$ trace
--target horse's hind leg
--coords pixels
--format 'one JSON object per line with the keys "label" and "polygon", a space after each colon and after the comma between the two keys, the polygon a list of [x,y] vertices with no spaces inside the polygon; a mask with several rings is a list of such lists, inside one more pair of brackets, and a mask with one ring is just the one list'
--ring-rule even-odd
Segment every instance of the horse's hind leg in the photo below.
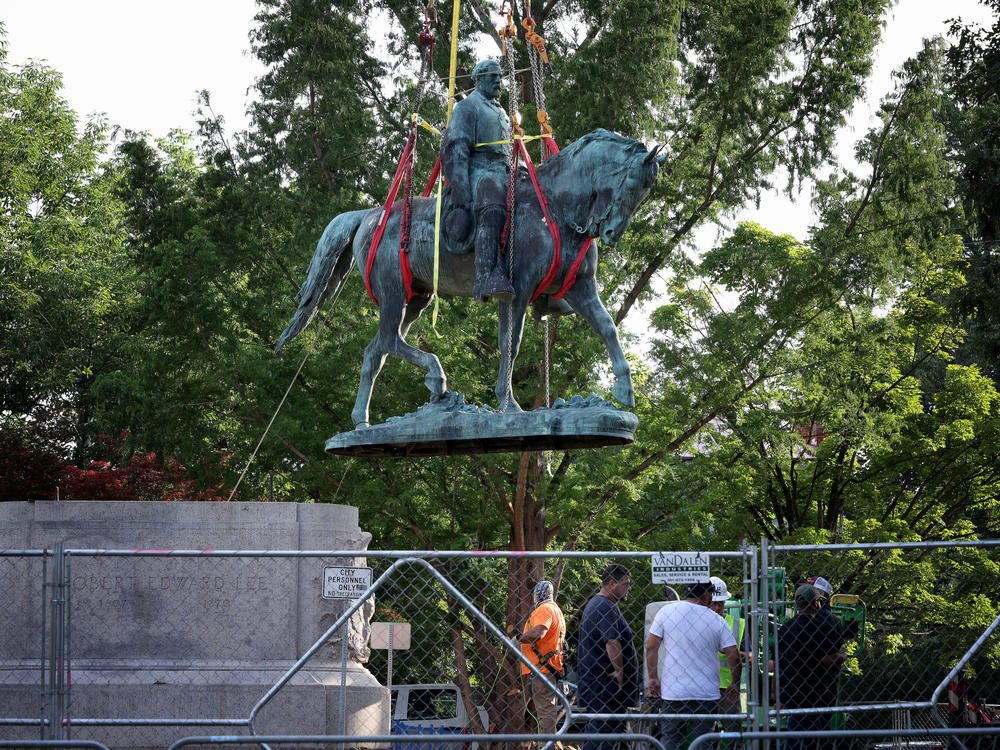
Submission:
{"label": "horse's hind leg", "polygon": [[399,329],[399,342],[402,346],[400,352],[394,352],[403,359],[412,363],[425,371],[425,385],[433,396],[442,396],[448,387],[445,374],[438,358],[434,355],[412,347],[405,343],[405,338],[411,326],[419,317],[429,304],[432,298],[428,295],[416,295],[406,306],[402,323]]}
{"label": "horse's hind leg", "polygon": [[359,387],[354,408],[351,417],[356,427],[367,427],[369,420],[369,407],[374,383],[384,364],[388,352],[382,347],[381,338],[381,330],[365,349],[361,371]]}
{"label": "horse's hind leg", "polygon": [[425,383],[433,395],[442,396],[446,387],[446,379],[440,364],[435,356],[410,347],[401,339],[430,301],[429,297],[417,296],[403,309],[394,313],[387,310],[393,305],[383,304],[380,308],[379,328],[375,337],[365,350],[356,402],[352,414],[352,420],[357,427],[367,426],[369,422],[369,408],[373,387],[388,354],[393,354],[420,367],[426,372]]}
{"label": "horse's hind leg", "polygon": [[630,367],[623,352],[615,323],[598,296],[594,277],[579,278],[566,295],[566,299],[577,313],[587,321],[604,342],[611,359],[612,370],[616,378],[611,395],[626,407],[635,407],[635,399]]}
{"label": "horse's hind leg", "polygon": [[500,353],[500,367],[495,391],[501,411],[509,411],[518,412],[522,410],[513,395],[511,378],[514,362],[518,354],[522,336],[524,319],[527,307],[527,300],[517,296],[513,302],[498,304],[498,341]]}

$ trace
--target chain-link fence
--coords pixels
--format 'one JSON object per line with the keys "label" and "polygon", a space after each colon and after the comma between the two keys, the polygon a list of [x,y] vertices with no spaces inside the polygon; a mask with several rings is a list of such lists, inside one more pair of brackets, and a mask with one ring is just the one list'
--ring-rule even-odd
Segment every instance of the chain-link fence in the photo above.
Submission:
{"label": "chain-link fence", "polygon": [[[774,662],[775,726],[807,730],[913,730],[918,742],[921,729],[964,726],[997,726],[996,704],[1000,702],[1000,659],[998,559],[996,542],[939,544],[890,544],[823,546],[776,546],[762,550],[772,585],[763,588],[769,630],[765,646]],[[795,599],[801,585],[811,583],[823,594],[815,604]],[[801,590],[807,600],[810,587]]]}
{"label": "chain-link fence", "polygon": [[[671,747],[705,731],[840,731],[840,747],[871,747],[885,741],[870,737],[847,741],[851,731],[897,730],[896,746],[929,739],[919,729],[985,725],[1000,698],[999,555],[995,542],[968,545],[768,546],[701,554],[725,588],[690,592],[685,584],[653,583],[655,560],[658,578],[704,577],[698,572],[665,569],[654,553],[238,552],[69,550],[60,556],[33,551],[0,554],[0,596],[12,604],[0,616],[0,739],[59,737],[100,741],[110,747],[166,747],[183,736],[208,734],[337,735],[382,748],[453,747],[455,736],[505,738],[550,731],[571,734],[564,744],[579,745],[591,732],[627,737],[646,732]],[[566,626],[561,665],[545,635],[521,644],[543,580],[549,581]],[[818,576],[830,583],[830,595],[796,606],[798,585]],[[601,580],[612,564],[623,568]]]}

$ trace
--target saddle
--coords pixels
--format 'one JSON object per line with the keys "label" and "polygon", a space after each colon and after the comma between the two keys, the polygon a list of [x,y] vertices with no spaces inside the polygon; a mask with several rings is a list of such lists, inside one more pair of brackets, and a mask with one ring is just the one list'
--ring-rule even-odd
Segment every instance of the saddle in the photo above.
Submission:
{"label": "saddle", "polygon": [[[475,218],[468,211],[453,205],[450,185],[446,185],[442,198],[442,216],[440,236],[440,245],[444,251],[454,255],[466,254],[474,250],[475,230]],[[534,319],[541,321],[550,316],[559,316],[572,314],[573,310],[565,301],[546,295],[542,295],[532,303],[532,311]],[[433,247],[435,228],[432,210],[428,221],[414,222],[413,234],[415,242],[426,243],[426,247]]]}
{"label": "saddle", "polygon": [[[440,238],[440,246],[443,251],[455,255],[461,255],[474,251],[475,229],[475,217],[471,213],[453,205],[450,187],[446,187],[442,199]],[[429,196],[432,208],[418,220],[415,215],[411,228],[413,240],[428,248],[432,248],[434,243],[435,225],[433,204],[435,197]]]}

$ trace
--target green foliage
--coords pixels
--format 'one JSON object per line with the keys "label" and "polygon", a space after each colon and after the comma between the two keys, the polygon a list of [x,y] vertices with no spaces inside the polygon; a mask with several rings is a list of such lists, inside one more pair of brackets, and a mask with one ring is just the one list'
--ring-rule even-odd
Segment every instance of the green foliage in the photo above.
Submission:
{"label": "green foliage", "polygon": [[[232,487],[280,403],[282,407],[240,485],[239,497],[264,497],[356,503],[381,547],[535,548],[731,546],[741,538],[768,535],[796,540],[964,535],[996,526],[992,447],[996,413],[990,370],[959,356],[965,332],[954,301],[975,271],[959,240],[966,217],[979,215],[962,193],[973,181],[955,162],[957,132],[967,145],[988,131],[990,91],[982,64],[992,37],[966,36],[959,57],[933,42],[904,67],[881,112],[881,125],[858,144],[865,175],[828,167],[836,131],[863,90],[888,3],[831,0],[702,3],[560,0],[533,9],[554,62],[545,103],[561,142],[600,125],[665,145],[668,158],[653,195],[620,247],[602,249],[602,293],[620,321],[654,293],[653,278],[663,278],[667,295],[652,316],[648,360],[633,357],[641,428],[638,443],[625,448],[551,455],[456,457],[393,463],[325,456],[322,441],[348,423],[362,350],[373,334],[377,315],[357,281],[277,358],[270,348],[292,311],[294,294],[323,227],[337,212],[382,201],[413,105],[422,7],[396,0],[372,4],[262,1],[251,37],[254,53],[266,64],[248,132],[228,135],[203,94],[204,116],[198,134],[125,135],[108,163],[100,164],[101,138],[91,136],[93,185],[105,191],[102,247],[89,304],[107,318],[90,323],[114,342],[115,360],[88,381],[92,429],[131,432],[131,449],[174,455],[208,483],[218,450],[233,453],[225,481]],[[410,341],[439,355],[454,387],[475,401],[491,403],[497,363],[495,312],[490,307],[446,300],[435,331],[427,316],[412,327]],[[746,223],[700,254],[686,251],[696,229],[732,214],[783,176],[793,184],[824,174],[815,190],[816,227],[803,239]],[[582,321],[567,317],[554,326],[551,395],[599,390],[608,378],[604,347]],[[414,368],[390,359],[376,389],[371,411],[377,420],[415,409],[427,396]],[[539,404],[545,392],[544,327],[529,320],[513,381],[522,404]],[[432,122],[444,121],[448,31],[443,23],[421,113]],[[493,34],[493,7],[468,6],[459,51],[460,75],[472,67],[474,33]],[[3,303],[20,312],[41,298],[31,285],[10,282]],[[437,142],[421,131],[417,173],[429,169]],[[525,72],[518,96],[528,121],[539,104]],[[38,344],[79,365],[78,348]],[[965,99],[948,93],[957,80],[978,82]],[[32,352],[24,330],[5,351]],[[67,394],[68,365],[50,394]],[[21,378],[35,388],[37,367]]]}
{"label": "green foliage", "polygon": [[[997,510],[996,389],[977,368],[949,363],[964,334],[947,302],[964,283],[961,238],[945,233],[959,222],[952,168],[945,156],[940,118],[943,57],[941,46],[932,43],[902,71],[899,89],[884,103],[881,126],[862,140],[858,154],[872,169],[867,179],[842,171],[819,185],[816,202],[822,219],[807,244],[745,224],[670,285],[670,300],[651,319],[660,333],[653,350],[665,438],[693,453],[684,479],[657,488],[668,513],[697,535],[702,524],[717,525],[720,544],[736,531],[796,542],[958,538],[999,529]],[[685,494],[692,473],[702,478],[705,488],[691,508]],[[739,297],[731,310],[715,304],[721,288]],[[928,378],[934,361],[941,361],[942,377]]]}
{"label": "green foliage", "polygon": [[17,426],[45,439],[50,448],[82,457],[94,432],[91,416],[96,407],[94,380],[115,368],[133,289],[119,204],[114,195],[117,175],[102,162],[108,128],[100,119],[81,124],[60,94],[61,75],[37,62],[8,68],[4,47],[0,47],[0,178],[0,321],[0,426]]}
{"label": "green foliage", "polygon": [[[951,30],[955,43],[947,52],[949,65],[946,75],[949,99],[944,118],[950,152],[956,164],[956,175],[961,203],[970,220],[963,233],[966,246],[968,286],[955,296],[954,306],[965,322],[969,335],[966,343],[956,355],[962,362],[978,364],[988,376],[996,380],[1000,375],[1000,295],[997,280],[998,269],[997,250],[1000,239],[1000,86],[1000,16],[996,16],[992,28],[985,29],[954,23]],[[994,0],[985,3],[1000,15],[1000,5]]]}

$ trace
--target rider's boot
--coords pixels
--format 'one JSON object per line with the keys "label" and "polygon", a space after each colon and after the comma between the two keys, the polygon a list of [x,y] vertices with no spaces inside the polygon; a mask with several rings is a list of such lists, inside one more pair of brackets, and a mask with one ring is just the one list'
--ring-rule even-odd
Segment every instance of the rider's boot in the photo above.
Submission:
{"label": "rider's boot", "polygon": [[514,297],[514,289],[504,267],[500,244],[500,236],[506,216],[506,208],[501,205],[487,205],[477,209],[475,248],[475,268],[476,272],[473,295],[476,300],[481,301],[491,298],[501,302],[511,302]]}
{"label": "rider's boot", "polygon": [[532,308],[533,316],[537,321],[541,322],[550,317],[556,317],[574,314],[574,310],[565,300],[556,298],[548,295],[542,295],[532,303]]}

